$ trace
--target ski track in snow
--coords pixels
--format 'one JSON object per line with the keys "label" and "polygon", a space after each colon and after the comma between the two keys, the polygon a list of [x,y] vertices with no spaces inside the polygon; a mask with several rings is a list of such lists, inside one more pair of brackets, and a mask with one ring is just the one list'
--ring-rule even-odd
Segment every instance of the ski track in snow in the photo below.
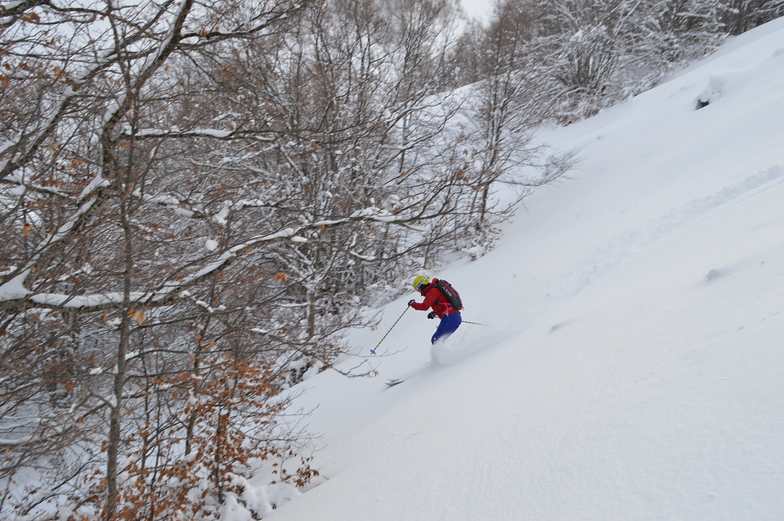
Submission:
{"label": "ski track in snow", "polygon": [[564,274],[560,274],[549,285],[552,289],[549,296],[554,297],[571,296],[579,292],[605,273],[640,253],[645,247],[671,235],[674,231],[711,212],[744,196],[753,196],[753,192],[767,185],[781,182],[784,175],[784,167],[776,164],[765,171],[746,178],[743,182],[724,188],[714,195],[697,198],[643,225],[616,236],[608,243],[598,248],[595,253]]}

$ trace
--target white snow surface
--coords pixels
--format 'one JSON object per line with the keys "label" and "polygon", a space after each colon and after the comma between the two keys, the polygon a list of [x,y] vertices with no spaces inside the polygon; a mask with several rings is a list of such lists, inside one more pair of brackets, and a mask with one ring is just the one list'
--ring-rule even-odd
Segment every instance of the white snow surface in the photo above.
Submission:
{"label": "white snow surface", "polygon": [[[784,520],[784,88],[784,18],[729,41],[718,53],[696,64],[663,85],[578,124],[543,131],[538,138],[561,150],[575,150],[581,165],[565,179],[528,197],[496,250],[474,262],[462,261],[431,275],[446,278],[459,290],[465,303],[464,319],[488,325],[465,324],[444,345],[431,348],[428,341],[437,324],[414,310],[406,312],[369,362],[377,368],[377,377],[348,379],[330,370],[308,379],[294,409],[314,410],[307,418],[311,431],[322,434],[313,462],[323,475],[318,484],[264,517],[270,521],[460,521],[464,520],[621,521],[651,520],[726,521]],[[350,341],[364,357],[399,317],[413,293],[387,307],[379,329],[355,332]],[[697,111],[698,98],[708,91],[711,104]],[[404,377],[406,382],[387,389],[385,380]],[[355,357],[341,366],[345,370],[360,362]]]}

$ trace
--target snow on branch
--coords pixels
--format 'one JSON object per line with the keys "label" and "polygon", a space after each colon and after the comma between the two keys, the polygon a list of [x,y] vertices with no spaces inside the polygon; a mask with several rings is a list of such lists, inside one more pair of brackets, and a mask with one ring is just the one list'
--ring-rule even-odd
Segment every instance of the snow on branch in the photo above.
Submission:
{"label": "snow on branch", "polygon": [[[234,246],[221,253],[217,259],[210,262],[194,273],[179,280],[169,280],[156,289],[129,293],[128,298],[131,305],[152,306],[166,305],[175,300],[190,297],[187,289],[222,271],[253,250],[275,242],[284,240],[299,244],[303,242],[304,232],[322,229],[364,221],[385,222],[395,222],[396,218],[377,208],[369,208],[342,219],[316,221],[296,228],[286,228],[274,233],[255,237]],[[40,293],[25,287],[26,280],[31,271],[27,268],[0,286],[0,302],[12,303],[11,307],[30,307],[89,312],[113,308],[125,302],[122,292],[114,292],[79,295],[59,293]],[[53,240],[64,234],[66,229],[73,225],[74,219],[63,226]],[[352,256],[365,260],[374,260],[352,251]]]}
{"label": "snow on branch", "polygon": [[28,443],[33,440],[32,436],[26,436],[16,439],[0,438],[0,447],[20,446]]}
{"label": "snow on branch", "polygon": [[265,134],[272,134],[272,131],[240,130],[227,130],[204,128],[197,128],[189,130],[183,130],[176,128],[170,129],[144,129],[136,131],[132,134],[127,131],[123,133],[124,137],[128,138],[132,137],[138,140],[162,138],[209,138],[222,140],[243,139],[253,138],[260,141],[271,142],[275,140],[275,135],[265,136]]}

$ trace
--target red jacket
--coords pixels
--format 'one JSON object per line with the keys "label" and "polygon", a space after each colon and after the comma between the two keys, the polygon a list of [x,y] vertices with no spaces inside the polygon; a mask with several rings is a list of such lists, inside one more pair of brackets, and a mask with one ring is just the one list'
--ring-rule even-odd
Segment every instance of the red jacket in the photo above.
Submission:
{"label": "red jacket", "polygon": [[433,310],[439,318],[454,313],[459,313],[459,311],[454,309],[446,297],[435,285],[438,279],[433,279],[430,284],[419,292],[426,298],[422,303],[412,302],[411,307],[420,311],[426,311],[432,307]]}

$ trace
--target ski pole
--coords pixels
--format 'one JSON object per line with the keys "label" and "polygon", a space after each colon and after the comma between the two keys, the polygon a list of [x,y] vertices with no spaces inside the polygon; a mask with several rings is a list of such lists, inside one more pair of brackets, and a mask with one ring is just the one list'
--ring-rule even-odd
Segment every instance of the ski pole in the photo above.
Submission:
{"label": "ski pole", "polygon": [[483,326],[487,326],[486,324],[482,324],[480,323],[463,320],[462,323],[470,324],[475,325]]}
{"label": "ski pole", "polygon": [[392,330],[402,318],[404,314],[408,311],[409,307],[408,305],[405,310],[403,312],[398,318],[395,322],[381,339],[378,343],[374,348],[370,350],[371,353],[375,355],[376,354],[376,350]]}

